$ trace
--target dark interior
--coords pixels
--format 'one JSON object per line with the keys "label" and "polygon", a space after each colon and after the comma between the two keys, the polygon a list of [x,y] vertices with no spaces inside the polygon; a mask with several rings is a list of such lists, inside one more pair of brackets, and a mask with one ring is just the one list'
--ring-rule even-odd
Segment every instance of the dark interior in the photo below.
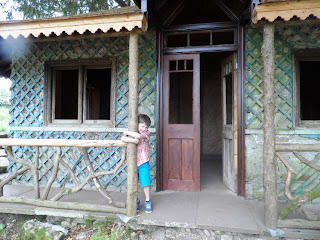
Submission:
{"label": "dark interior", "polygon": [[111,78],[111,69],[87,69],[87,74],[86,97],[87,110],[86,119],[89,120],[99,120],[97,119],[106,120],[110,120],[110,100]]}
{"label": "dark interior", "polygon": [[[219,53],[201,53],[200,66],[201,70],[200,74],[201,86],[201,109],[200,113],[201,121],[201,135],[200,133],[201,141],[201,187],[208,185],[208,181],[222,182],[222,106],[221,71],[221,61],[232,53],[228,52],[223,52]],[[230,100],[230,88],[228,88],[229,96],[226,101],[232,101],[232,97]],[[232,85],[230,81],[226,81]],[[231,106],[227,102],[227,106]],[[232,90],[231,92],[231,98],[232,96]]]}
{"label": "dark interior", "polygon": [[56,84],[55,93],[55,119],[78,119],[78,69],[72,70],[55,70],[56,75],[56,79],[55,84]]}
{"label": "dark interior", "polygon": [[319,68],[320,70],[320,61],[301,61],[300,64],[300,102],[301,120],[320,120],[320,112],[318,108],[320,104],[320,99],[318,96],[318,91],[320,87]]}

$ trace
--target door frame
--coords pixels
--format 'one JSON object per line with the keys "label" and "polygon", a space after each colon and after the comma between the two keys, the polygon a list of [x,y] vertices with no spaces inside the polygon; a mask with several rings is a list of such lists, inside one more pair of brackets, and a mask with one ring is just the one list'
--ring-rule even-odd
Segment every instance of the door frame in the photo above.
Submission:
{"label": "door frame", "polygon": [[[238,160],[238,195],[245,197],[245,25],[237,25],[238,32],[235,38],[237,38],[237,47],[232,46],[221,49],[209,49],[201,51],[197,47],[188,49],[182,48],[181,52],[177,51],[174,52],[175,54],[184,53],[220,52],[223,51],[234,51],[238,53],[238,63],[237,86],[238,84],[237,93],[237,100],[238,104],[237,113],[238,111],[237,117],[238,127],[237,132]],[[163,64],[165,51],[164,48],[164,30],[158,30],[157,33],[157,74],[157,120],[156,133],[157,147],[156,154],[157,152],[156,163],[157,167],[156,176],[156,191],[163,191],[163,155],[162,151],[163,147],[163,126],[164,122],[163,115],[163,72],[164,68]]]}

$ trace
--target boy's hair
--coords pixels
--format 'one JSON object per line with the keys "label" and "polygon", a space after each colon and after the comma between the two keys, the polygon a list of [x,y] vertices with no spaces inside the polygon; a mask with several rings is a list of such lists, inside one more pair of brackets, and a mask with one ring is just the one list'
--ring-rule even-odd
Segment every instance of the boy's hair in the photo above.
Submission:
{"label": "boy's hair", "polygon": [[151,124],[151,119],[149,118],[150,117],[144,114],[140,114],[138,117],[138,123],[144,123],[149,127]]}

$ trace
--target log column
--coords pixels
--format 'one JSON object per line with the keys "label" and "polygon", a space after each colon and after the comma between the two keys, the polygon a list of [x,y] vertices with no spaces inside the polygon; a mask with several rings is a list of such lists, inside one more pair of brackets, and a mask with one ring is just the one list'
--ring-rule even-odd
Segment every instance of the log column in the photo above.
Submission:
{"label": "log column", "polygon": [[277,205],[276,169],[275,148],[275,139],[274,116],[275,107],[274,98],[274,71],[275,67],[274,38],[274,24],[265,24],[263,32],[263,42],[262,51],[264,66],[264,128],[263,165],[264,169],[263,173],[264,197],[264,218],[265,226],[274,230],[277,226],[278,212]]}
{"label": "log column", "polygon": [[[138,71],[139,65],[138,35],[138,31],[131,31],[129,39],[129,101],[129,113],[128,130],[136,132],[138,131],[138,81],[139,75]],[[135,216],[137,213],[137,148],[136,144],[128,143],[127,148],[127,206],[127,216]]]}

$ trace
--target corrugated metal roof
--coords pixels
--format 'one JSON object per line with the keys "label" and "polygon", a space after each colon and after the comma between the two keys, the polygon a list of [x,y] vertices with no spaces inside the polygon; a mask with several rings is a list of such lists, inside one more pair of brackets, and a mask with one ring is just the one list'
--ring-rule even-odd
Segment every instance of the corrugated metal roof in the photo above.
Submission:
{"label": "corrugated metal roof", "polygon": [[320,0],[302,0],[295,1],[290,1],[272,2],[270,1],[256,5],[252,13],[252,17],[254,24],[263,19],[272,22],[278,18],[288,21],[293,18],[296,17],[301,20],[305,20],[307,18],[311,16],[318,18],[320,18]]}
{"label": "corrugated metal roof", "polygon": [[43,35],[48,37],[49,35],[54,34],[58,36],[64,33],[70,35],[75,32],[82,34],[87,31],[94,33],[99,30],[103,32],[107,32],[111,30],[118,32],[123,29],[130,31],[136,28],[138,28],[144,31],[147,29],[147,21],[145,15],[136,7],[126,7],[124,8],[114,9],[106,11],[97,12],[86,14],[67,17],[48,18],[44,19],[23,20],[0,22],[0,36],[5,39],[11,36],[16,39],[20,35],[26,38],[30,36],[38,37]]}

